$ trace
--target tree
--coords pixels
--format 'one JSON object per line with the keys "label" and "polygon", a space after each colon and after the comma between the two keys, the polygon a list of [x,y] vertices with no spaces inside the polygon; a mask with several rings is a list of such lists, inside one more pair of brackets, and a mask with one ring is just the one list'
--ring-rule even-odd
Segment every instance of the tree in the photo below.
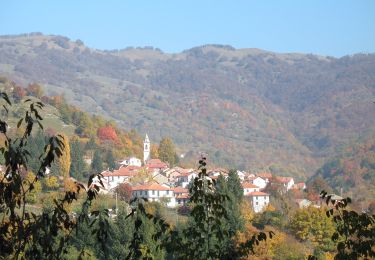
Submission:
{"label": "tree", "polygon": [[105,161],[107,165],[108,169],[112,171],[113,170],[116,168],[116,164],[114,156],[112,150],[109,150],[106,154],[106,159]]}
{"label": "tree", "polygon": [[69,137],[64,134],[59,135],[62,137],[63,142],[63,146],[64,148],[61,155],[58,159],[59,168],[60,172],[60,175],[64,177],[65,178],[69,178],[70,167],[71,163],[71,156],[70,152]]}
{"label": "tree", "polygon": [[58,180],[57,177],[53,176],[50,176],[45,178],[45,186],[47,190],[53,190],[58,188],[59,186]]}
{"label": "tree", "polygon": [[42,191],[42,187],[40,182],[34,182],[36,176],[35,175],[35,174],[30,171],[29,171],[23,179],[23,183],[22,181],[23,186],[30,186],[28,185],[33,184],[33,189],[27,194],[26,198],[26,202],[34,204],[37,200],[37,195]]}
{"label": "tree", "polygon": [[[47,143],[47,139],[43,132],[41,131],[36,131],[35,135],[30,135],[28,139],[28,143],[26,144],[26,148],[30,153],[31,154],[35,154],[35,155],[43,153],[43,149]],[[39,170],[40,164],[40,159],[36,156],[32,156],[34,157],[30,157],[28,161],[28,165],[29,169],[33,172],[37,172]]]}
{"label": "tree", "polygon": [[151,154],[151,158],[155,159],[159,159],[159,151],[158,153],[159,148],[158,145],[152,144],[151,143],[151,148],[150,150]]}
{"label": "tree", "polygon": [[228,233],[228,235],[219,240],[220,247],[227,253],[227,256],[233,255],[235,252],[235,243],[234,238],[237,232],[243,231],[244,227],[244,220],[241,214],[241,206],[243,195],[242,187],[236,171],[231,170],[228,175],[227,181],[221,174],[217,181],[216,186],[217,192],[227,198],[222,204],[227,212],[227,216],[222,221],[222,230]]}
{"label": "tree", "polygon": [[103,163],[100,150],[95,150],[92,161],[91,166],[91,168],[92,172],[97,173],[101,173],[103,170]]}
{"label": "tree", "polygon": [[114,128],[111,126],[104,126],[106,127],[102,127],[98,128],[97,133],[98,138],[103,142],[105,141],[109,141],[116,142],[118,141],[118,137],[116,132]]}
{"label": "tree", "polygon": [[170,164],[170,166],[174,166],[177,162],[178,161],[178,157],[175,151],[175,147],[171,139],[167,137],[164,137],[160,142],[158,150],[159,158],[161,160]]}
{"label": "tree", "polygon": [[115,191],[117,195],[118,195],[120,199],[125,201],[129,203],[131,199],[132,195],[132,188],[129,184],[125,183],[122,183],[117,186]]}
{"label": "tree", "polygon": [[290,228],[295,237],[301,241],[308,241],[312,242],[314,246],[324,251],[331,251],[334,245],[330,239],[334,232],[335,227],[333,221],[327,219],[325,213],[324,209],[312,207],[297,210],[291,220]]}
{"label": "tree", "polygon": [[[228,200],[228,196],[222,194],[217,191],[215,183],[207,176],[206,162],[206,158],[202,158],[199,162],[200,166],[198,175],[193,181],[192,185],[189,190],[191,195],[190,200],[192,207],[188,224],[186,228],[180,232],[172,232],[171,241],[177,241],[177,243],[169,243],[169,251],[173,257],[184,259],[234,259],[254,253],[254,245],[267,239],[267,235],[264,233],[255,234],[249,239],[245,241],[229,252],[226,251],[226,248],[221,248],[220,241],[229,239],[233,236],[224,228],[224,222],[228,217],[228,213],[223,205],[226,200]],[[272,237],[273,231],[268,234]]]}
{"label": "tree", "polygon": [[84,161],[84,152],[81,143],[77,140],[76,139],[71,142],[71,151],[70,149],[71,155],[70,176],[82,181],[86,174],[86,164]]}
{"label": "tree", "polygon": [[[52,162],[63,154],[64,142],[62,135],[54,136],[49,138],[41,154],[31,154],[26,148],[35,124],[42,128],[40,112],[44,105],[40,102],[34,102],[26,100],[29,106],[24,117],[18,121],[17,129],[25,129],[19,138],[14,138],[8,133],[7,122],[0,118],[0,133],[6,140],[0,149],[5,161],[5,171],[0,174],[0,221],[0,259],[60,259],[64,255],[67,243],[71,237],[72,232],[81,221],[91,222],[89,218],[89,208],[92,200],[97,196],[99,188],[92,183],[93,175],[89,180],[86,200],[83,205],[82,210],[77,219],[73,219],[64,208],[78,198],[78,193],[86,188],[81,184],[76,183],[77,192],[66,193],[61,199],[54,201],[54,207],[50,210],[38,215],[28,210],[26,206],[29,197],[40,188],[40,180],[45,177],[47,168],[51,167]],[[104,241],[107,235],[105,221],[99,221],[99,228],[93,231],[99,241]],[[40,159],[40,164],[35,174],[27,173],[28,165],[28,158],[36,157]],[[7,103],[3,106],[6,112],[11,103],[6,93],[0,93],[1,98]],[[91,212],[92,216],[99,216],[99,212]],[[26,177],[22,177],[26,171]]]}

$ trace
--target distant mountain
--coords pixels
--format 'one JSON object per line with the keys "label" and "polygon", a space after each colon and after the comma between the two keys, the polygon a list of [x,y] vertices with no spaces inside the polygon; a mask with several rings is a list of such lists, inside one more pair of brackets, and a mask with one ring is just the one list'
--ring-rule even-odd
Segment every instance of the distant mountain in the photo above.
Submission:
{"label": "distant mountain", "polygon": [[195,160],[199,153],[208,153],[211,160],[219,165],[252,168],[272,167],[299,176],[311,175],[327,157],[336,155],[339,148],[375,130],[375,54],[360,54],[338,58],[296,53],[282,54],[255,49],[235,49],[231,46],[211,45],[196,47],[177,54],[168,54],[151,47],[104,51],[87,48],[81,40],[73,41],[61,36],[49,36],[36,33],[17,36],[0,36],[0,74],[25,84],[34,81],[42,84],[49,94],[64,93],[69,102],[91,113],[102,114],[115,120],[126,129],[134,128],[143,133],[147,132],[153,142],[158,142],[162,136],[171,136],[187,159]]}

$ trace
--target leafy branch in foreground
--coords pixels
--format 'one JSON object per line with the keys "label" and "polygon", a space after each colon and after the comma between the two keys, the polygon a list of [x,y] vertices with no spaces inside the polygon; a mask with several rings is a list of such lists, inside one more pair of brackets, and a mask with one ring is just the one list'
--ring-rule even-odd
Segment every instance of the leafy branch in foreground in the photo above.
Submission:
{"label": "leafy branch in foreground", "polygon": [[[89,214],[89,208],[92,202],[97,196],[99,188],[93,181],[94,175],[90,178],[87,191],[81,183],[75,183],[75,190],[66,192],[62,198],[53,200],[55,205],[53,209],[38,215],[27,209],[27,198],[34,189],[36,183],[46,176],[47,168],[51,167],[52,162],[61,156],[64,148],[63,136],[59,135],[51,137],[44,149],[44,153],[39,156],[40,166],[34,179],[30,181],[25,181],[24,176],[28,169],[27,163],[30,158],[37,155],[32,154],[26,149],[28,140],[36,124],[43,129],[40,111],[43,107],[43,103],[28,99],[24,102],[29,104],[28,110],[25,112],[25,116],[18,121],[17,128],[22,133],[19,137],[8,134],[8,123],[0,118],[0,133],[3,137],[4,143],[0,150],[5,162],[5,169],[0,175],[0,258],[18,259],[22,258],[35,259],[60,259],[66,252],[67,245],[74,231],[82,221],[94,222],[98,213]],[[87,193],[86,200],[83,205],[83,209],[78,218],[69,213],[66,208],[76,199],[83,190]],[[93,231],[97,236],[98,240],[104,244],[106,233],[106,226],[101,223],[98,228]],[[0,96],[5,103],[2,107],[7,115],[11,103],[6,93],[1,92]],[[102,183],[100,174],[97,179]],[[105,219],[101,221],[105,224]]]}
{"label": "leafy branch in foreground", "polygon": [[[351,202],[350,197],[340,200],[332,199],[332,195],[328,195],[326,191],[322,191],[320,195],[327,205],[332,207],[326,211],[326,216],[332,218],[336,225],[336,230],[331,238],[333,242],[337,243],[337,252],[334,259],[370,259],[375,257],[375,215],[371,215],[365,212],[359,213],[355,211],[346,209]],[[310,256],[309,259],[317,259],[313,256]]]}

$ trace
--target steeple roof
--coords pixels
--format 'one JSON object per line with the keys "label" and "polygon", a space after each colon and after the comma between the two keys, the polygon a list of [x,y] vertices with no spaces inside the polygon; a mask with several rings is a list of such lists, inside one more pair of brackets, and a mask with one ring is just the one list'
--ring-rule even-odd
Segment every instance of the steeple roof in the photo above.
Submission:
{"label": "steeple roof", "polygon": [[147,143],[145,142],[150,143],[150,141],[148,135],[146,134],[144,142]]}

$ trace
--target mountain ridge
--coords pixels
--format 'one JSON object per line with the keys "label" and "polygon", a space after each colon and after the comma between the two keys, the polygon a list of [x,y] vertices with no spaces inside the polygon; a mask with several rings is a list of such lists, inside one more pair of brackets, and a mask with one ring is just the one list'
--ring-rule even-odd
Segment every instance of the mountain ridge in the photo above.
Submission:
{"label": "mountain ridge", "polygon": [[143,133],[148,132],[152,140],[158,141],[163,136],[171,136],[180,148],[180,152],[195,159],[200,152],[209,153],[213,161],[220,165],[238,166],[242,168],[263,168],[272,165],[281,169],[285,168],[296,176],[310,175],[329,157],[334,156],[338,147],[374,129],[373,105],[375,82],[375,54],[359,54],[338,58],[305,54],[279,54],[256,49],[237,49],[223,45],[207,45],[192,48],[176,54],[168,54],[152,47],[105,51],[87,48],[80,39],[74,42],[63,36],[46,36],[38,34],[26,37],[10,38],[0,37],[0,73],[23,83],[35,81],[41,83],[49,94],[63,93],[71,103],[93,114],[102,114],[115,120],[127,129],[134,128]]}

